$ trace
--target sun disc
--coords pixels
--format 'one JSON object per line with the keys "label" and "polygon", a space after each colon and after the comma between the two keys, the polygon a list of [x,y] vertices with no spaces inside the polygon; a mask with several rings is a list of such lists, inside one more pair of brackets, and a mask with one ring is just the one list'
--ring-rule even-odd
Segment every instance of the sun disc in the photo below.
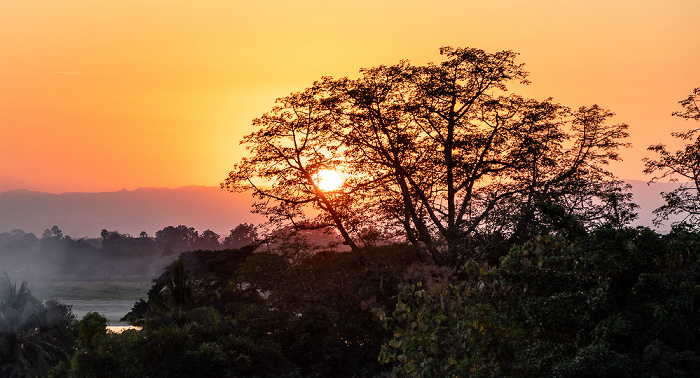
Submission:
{"label": "sun disc", "polygon": [[343,180],[339,174],[332,170],[324,169],[317,172],[317,184],[319,188],[324,191],[333,191],[338,189],[343,185]]}

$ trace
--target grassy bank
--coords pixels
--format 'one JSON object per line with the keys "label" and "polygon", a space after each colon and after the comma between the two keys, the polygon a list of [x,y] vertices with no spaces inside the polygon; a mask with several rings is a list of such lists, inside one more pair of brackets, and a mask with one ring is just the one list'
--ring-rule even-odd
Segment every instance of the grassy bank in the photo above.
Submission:
{"label": "grassy bank", "polygon": [[37,298],[44,300],[48,299],[71,300],[132,300],[136,301],[140,298],[146,298],[146,295],[151,285],[149,281],[140,282],[114,281],[107,282],[81,281],[32,281],[30,284],[32,294]]}

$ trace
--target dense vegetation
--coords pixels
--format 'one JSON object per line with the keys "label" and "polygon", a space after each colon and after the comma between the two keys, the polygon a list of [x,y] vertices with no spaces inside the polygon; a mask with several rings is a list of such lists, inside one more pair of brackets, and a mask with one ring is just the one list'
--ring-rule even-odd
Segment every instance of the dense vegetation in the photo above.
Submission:
{"label": "dense vegetation", "polygon": [[91,313],[78,323],[78,349],[70,366],[72,376],[304,376],[484,376],[693,376],[700,366],[700,231],[679,224],[666,236],[645,228],[622,228],[606,225],[576,236],[542,235],[514,246],[495,265],[471,260],[458,270],[421,262],[406,244],[366,248],[361,259],[352,252],[319,252],[301,257],[246,248],[235,250],[185,252],[154,283],[147,300],[137,302],[126,318],[144,329],[107,334],[105,318]]}
{"label": "dense vegetation", "polygon": [[16,282],[12,282],[6,273],[0,277],[0,377],[39,376],[45,376],[48,370],[59,363],[68,363],[75,350],[74,317],[70,308],[54,300],[50,300],[43,303],[32,296],[25,281],[18,288]]}
{"label": "dense vegetation", "polygon": [[[647,171],[663,177],[685,176],[693,184],[663,195],[668,203],[656,212],[660,220],[679,211],[689,216],[665,235],[646,227],[629,228],[635,208],[623,184],[603,167],[625,146],[626,125],[606,125],[611,113],[595,105],[574,110],[549,100],[537,101],[507,93],[506,82],[527,83],[527,73],[511,51],[489,54],[481,50],[442,48],[445,62],[416,67],[406,62],[364,70],[359,80],[325,78],[306,90],[279,100],[278,106],[253,123],[260,129],[245,138],[252,155],[236,164],[223,186],[233,190],[252,190],[260,200],[253,209],[268,216],[270,222],[260,229],[248,224],[238,226],[221,244],[219,235],[182,226],[164,228],[153,239],[144,234],[137,238],[104,229],[100,245],[64,237],[56,226],[40,238],[18,232],[2,235],[6,251],[39,242],[39,252],[58,251],[64,274],[82,274],[73,267],[80,260],[109,256],[105,263],[149,261],[146,255],[169,263],[148,292],[123,319],[143,328],[112,334],[103,315],[91,312],[75,323],[69,308],[54,301],[40,303],[22,283],[19,290],[6,277],[2,283],[0,356],[2,375],[105,377],[214,376],[218,377],[501,376],[541,377],[636,376],[661,377],[696,376],[700,368],[700,228],[697,224],[700,183],[700,139],[673,154],[663,144],[649,148],[660,157],[646,160]],[[317,172],[331,168],[350,174],[342,188],[325,191],[319,187]],[[700,121],[695,89],[675,115]],[[682,139],[696,138],[697,129],[674,135]],[[307,218],[309,205],[319,212]]]}
{"label": "dense vegetation", "polygon": [[65,235],[57,225],[45,230],[41,238],[19,229],[0,233],[0,265],[4,271],[12,271],[17,276],[30,280],[93,281],[115,280],[128,281],[149,281],[156,276],[181,252],[202,249],[240,248],[254,241],[256,229],[252,224],[241,224],[231,230],[230,234],[224,238],[210,230],[200,232],[186,225],[168,226],[156,232],[155,237],[151,237],[144,231],[137,237],[115,231],[102,230],[100,237],[75,239]]}
{"label": "dense vegetation", "polygon": [[396,308],[384,323],[394,332],[394,338],[382,349],[381,361],[396,363],[394,374],[401,376],[549,376],[572,377],[594,376],[665,377],[694,376],[700,367],[700,234],[678,227],[668,235],[659,235],[647,229],[617,229],[603,227],[573,241],[551,236],[540,236],[523,245],[513,247],[497,266],[490,267],[468,262],[461,277],[429,277],[416,282],[402,291]]}

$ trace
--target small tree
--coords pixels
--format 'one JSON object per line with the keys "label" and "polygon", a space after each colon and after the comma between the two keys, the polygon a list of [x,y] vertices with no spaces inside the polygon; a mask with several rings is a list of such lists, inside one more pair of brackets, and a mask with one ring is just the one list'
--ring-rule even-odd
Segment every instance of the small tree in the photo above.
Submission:
{"label": "small tree", "polygon": [[[700,136],[697,135],[700,128],[695,128],[685,132],[672,132],[672,136],[688,142],[683,149],[673,152],[669,151],[666,145],[662,144],[649,146],[647,150],[655,152],[659,155],[658,159],[644,158],[645,166],[644,174],[656,174],[649,182],[656,182],[666,178],[672,182],[678,182],[679,178],[690,180],[671,192],[663,192],[662,196],[667,203],[654,211],[656,215],[655,224],[668,219],[671,214],[686,214],[684,221],[697,222],[700,218]],[[700,94],[700,87],[697,87],[686,99],[679,101],[684,111],[675,111],[672,115],[700,123],[700,110],[698,106],[698,98]]]}
{"label": "small tree", "polygon": [[78,345],[83,348],[93,348],[96,344],[95,339],[100,337],[106,335],[107,331],[108,321],[106,317],[96,312],[87,312],[78,323]]}

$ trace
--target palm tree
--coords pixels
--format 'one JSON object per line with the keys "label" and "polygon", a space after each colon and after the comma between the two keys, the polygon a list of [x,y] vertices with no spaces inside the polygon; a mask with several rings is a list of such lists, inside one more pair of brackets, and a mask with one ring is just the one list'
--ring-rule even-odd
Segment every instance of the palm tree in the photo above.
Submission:
{"label": "palm tree", "polygon": [[12,282],[5,271],[0,276],[0,377],[31,376],[46,376],[48,370],[59,361],[69,361],[69,355],[74,342],[74,336],[71,329],[74,318],[69,307],[54,301],[47,302],[48,306],[32,296],[27,282],[22,282],[18,290],[17,284]]}
{"label": "palm tree", "polygon": [[214,309],[207,306],[208,302],[217,296],[216,291],[210,289],[211,284],[215,281],[212,277],[201,281],[193,280],[191,272],[186,269],[182,259],[177,259],[166,272],[164,284],[160,290],[151,290],[148,295],[148,309],[145,322],[153,325],[175,323],[179,328],[191,322],[202,323],[210,323],[218,321],[218,312]]}

